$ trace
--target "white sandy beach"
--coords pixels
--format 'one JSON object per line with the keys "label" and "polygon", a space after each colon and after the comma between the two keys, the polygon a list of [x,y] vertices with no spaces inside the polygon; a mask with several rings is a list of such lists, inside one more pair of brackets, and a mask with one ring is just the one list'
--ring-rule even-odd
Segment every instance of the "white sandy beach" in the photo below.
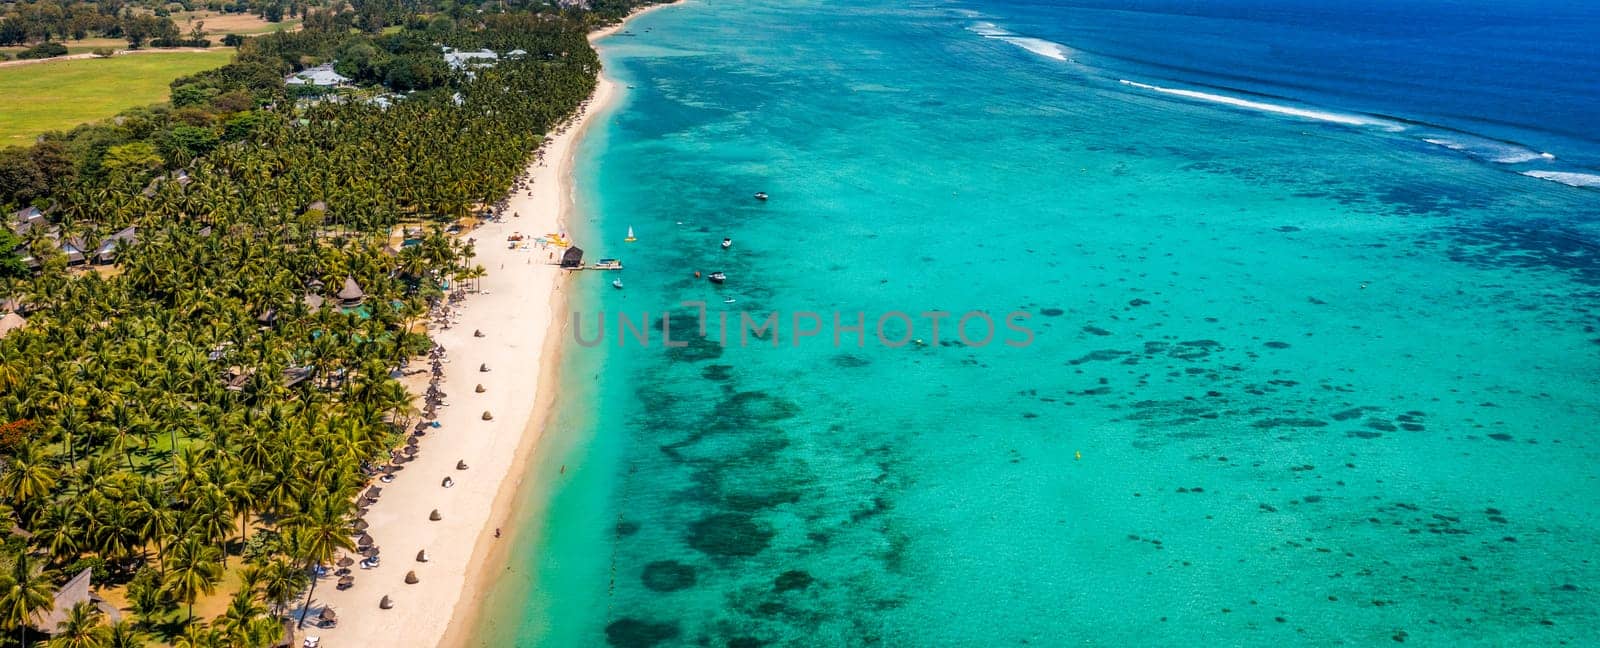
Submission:
{"label": "white sandy beach", "polygon": [[[527,173],[532,179],[530,190],[518,191],[509,200],[509,216],[468,234],[477,241],[477,261],[489,271],[480,282],[482,294],[472,294],[456,308],[457,320],[450,329],[431,332],[449,354],[440,388],[447,396],[437,418],[442,427],[430,431],[420,442],[420,454],[389,484],[378,484],[383,493],[365,516],[370,534],[381,551],[381,565],[371,569],[353,568],[355,584],[342,592],[331,575],[319,582],[302,636],[320,636],[322,646],[430,646],[466,643],[493,566],[505,558],[503,542],[509,542],[512,502],[541,437],[557,390],[555,379],[565,319],[564,274],[549,257],[561,249],[510,249],[506,238],[516,232],[531,238],[564,231],[574,205],[572,171],[576,147],[594,117],[605,112],[617,96],[617,84],[602,75],[594,94],[579,115],[553,135]],[[334,628],[316,628],[312,622],[325,606],[334,609],[339,621]],[[625,22],[591,34],[591,42],[622,29]],[[381,610],[378,603],[387,594],[394,608]],[[408,586],[403,579],[412,570],[420,582]],[[426,564],[415,560],[422,549],[429,554]],[[450,489],[440,486],[446,475],[454,481]],[[428,520],[435,508],[441,513],[441,521]],[[493,421],[481,420],[485,411],[492,412]],[[457,461],[464,461],[469,469],[456,470]],[[480,383],[486,393],[474,393]]]}

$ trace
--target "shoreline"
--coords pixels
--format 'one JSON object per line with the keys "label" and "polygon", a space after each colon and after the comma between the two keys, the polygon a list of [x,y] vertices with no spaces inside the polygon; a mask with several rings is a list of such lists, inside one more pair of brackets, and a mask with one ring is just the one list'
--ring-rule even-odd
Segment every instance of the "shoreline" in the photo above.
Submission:
{"label": "shoreline", "polygon": [[[522,520],[513,515],[524,494],[521,487],[535,456],[535,449],[555,415],[554,401],[557,389],[552,388],[539,392],[537,413],[524,434],[528,447],[519,448],[514,477],[505,480],[495,498],[493,519],[507,524],[508,532],[498,539],[487,525],[481,532],[478,545],[474,550],[473,570],[467,577],[445,633],[437,639],[437,646],[468,647],[482,623],[494,576],[509,561],[512,548],[516,547]],[[562,193],[560,224],[564,232],[576,201],[576,151],[595,119],[615,108],[620,97],[619,84],[602,70],[596,77],[595,91],[577,119],[572,134],[573,140],[558,163]],[[554,310],[564,315],[547,336],[544,372],[550,376],[547,384],[556,385],[561,361],[560,338],[567,330],[565,293],[560,289],[569,283],[563,280],[552,300]],[[616,23],[590,33],[587,38],[597,52],[604,50],[597,42],[620,32],[635,18],[666,7],[682,4],[687,0],[675,0],[638,9]],[[535,425],[542,431],[534,432]]]}
{"label": "shoreline", "polygon": [[[379,567],[353,570],[354,586],[337,591],[333,576],[320,579],[305,627],[295,637],[318,636],[328,648],[350,645],[469,645],[495,574],[508,559],[518,523],[513,514],[526,476],[555,411],[569,280],[548,255],[561,249],[519,248],[506,243],[506,237],[517,232],[530,238],[563,231],[574,220],[576,151],[590,125],[617,103],[619,85],[601,72],[592,95],[569,120],[556,128],[521,178],[532,183],[510,194],[506,216],[467,234],[476,241],[476,262],[489,271],[479,282],[480,291],[456,304],[449,329],[429,328],[448,358],[440,388],[452,406],[439,409],[438,427],[420,439],[420,453],[388,484],[373,484],[384,491],[365,516],[369,533],[383,550]],[[621,31],[634,18],[669,4],[642,8],[620,22],[589,34],[590,43]],[[334,628],[315,628],[312,617],[331,607],[340,619]],[[391,597],[393,609],[379,609],[380,597]],[[407,572],[415,572],[418,584],[405,584]],[[519,372],[531,359],[537,371]],[[440,485],[446,475],[455,482],[448,489]],[[441,512],[441,521],[428,520],[433,510]],[[426,549],[429,562],[414,560]],[[470,369],[487,364],[489,374]],[[481,420],[483,412],[491,412],[494,420]],[[458,460],[467,463],[467,470],[456,469]]]}

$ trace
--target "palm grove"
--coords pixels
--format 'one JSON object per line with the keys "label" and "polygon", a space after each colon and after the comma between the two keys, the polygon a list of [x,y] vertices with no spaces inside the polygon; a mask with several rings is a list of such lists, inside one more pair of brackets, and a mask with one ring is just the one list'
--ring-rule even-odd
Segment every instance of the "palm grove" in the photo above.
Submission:
{"label": "palm grove", "polygon": [[[9,530],[0,549],[0,630],[8,643],[23,644],[48,631],[53,645],[122,646],[157,640],[190,646],[266,646],[282,637],[280,617],[312,586],[311,570],[352,547],[353,498],[403,438],[396,423],[414,413],[411,396],[394,377],[397,368],[432,345],[419,323],[451,283],[477,276],[470,247],[437,227],[505,194],[548,130],[578,107],[594,87],[599,61],[584,37],[589,27],[626,9],[609,6],[602,13],[499,8],[484,11],[442,21],[414,15],[395,20],[419,26],[384,35],[352,31],[338,16],[308,17],[306,30],[248,39],[228,66],[173,82],[174,104],[130,111],[111,121],[44,136],[35,146],[0,151],[0,208],[39,207],[45,220],[21,234],[19,249],[0,263],[0,311],[15,310],[27,323],[0,338],[0,512]],[[124,620],[112,625],[88,603],[72,608],[57,628],[31,627],[61,582],[86,568],[126,597]],[[310,101],[284,88],[284,74],[344,54],[360,60],[338,65],[370,88]],[[527,53],[469,76],[441,64],[438,45]],[[75,268],[59,242],[72,239],[91,251],[130,226],[138,237],[116,242],[115,267]],[[402,222],[436,223],[415,245],[388,247],[389,229]],[[193,604],[207,596],[232,596],[220,616],[197,619]],[[389,103],[368,101],[382,80],[413,92]],[[365,294],[359,308],[340,308],[338,291],[351,281]]]}

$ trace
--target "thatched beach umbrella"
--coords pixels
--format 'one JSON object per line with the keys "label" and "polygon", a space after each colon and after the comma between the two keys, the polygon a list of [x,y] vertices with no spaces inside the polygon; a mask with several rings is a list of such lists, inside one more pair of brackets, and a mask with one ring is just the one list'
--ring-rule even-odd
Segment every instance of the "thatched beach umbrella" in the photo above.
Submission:
{"label": "thatched beach umbrella", "polygon": [[428,556],[426,550],[419,550],[415,561],[424,563],[428,562]]}
{"label": "thatched beach umbrella", "polygon": [[412,436],[405,441],[405,445],[413,447],[418,445],[419,441],[418,437]]}
{"label": "thatched beach umbrella", "polygon": [[457,470],[464,470],[468,469],[468,466],[464,460],[458,460],[456,467]]}
{"label": "thatched beach umbrella", "polygon": [[480,365],[480,372],[489,372],[490,370],[488,367],[486,363]]}
{"label": "thatched beach umbrella", "polygon": [[380,609],[385,609],[383,610],[391,609],[394,605],[392,600],[387,594],[381,597],[379,604]]}
{"label": "thatched beach umbrella", "polygon": [[487,388],[482,384],[477,384],[475,389],[475,393],[485,393]]}
{"label": "thatched beach umbrella", "polygon": [[419,580],[416,575],[414,571],[408,571],[403,581],[407,584],[415,584],[419,582]]}
{"label": "thatched beach umbrella", "polygon": [[482,420],[489,421],[493,420],[493,414],[487,410],[482,413]]}
{"label": "thatched beach umbrella", "polygon": [[343,567],[347,568],[353,565],[355,560],[347,555],[340,558],[336,563],[339,567]]}
{"label": "thatched beach umbrella", "polygon": [[409,457],[414,455],[418,453],[418,447],[413,445],[414,446],[408,446],[403,449],[403,454]]}
{"label": "thatched beach umbrella", "polygon": [[337,616],[334,610],[330,607],[324,607],[318,617],[321,621],[329,623],[337,623]]}
{"label": "thatched beach umbrella", "polygon": [[482,338],[486,335],[479,329],[475,329],[474,334],[474,338]]}
{"label": "thatched beach umbrella", "polygon": [[337,588],[341,590],[346,589],[353,586],[354,582],[354,576],[351,575],[347,575],[340,578],[337,584]]}
{"label": "thatched beach umbrella", "polygon": [[358,547],[371,547],[374,543],[373,538],[365,532],[361,532],[357,537],[357,543]]}
{"label": "thatched beach umbrella", "polygon": [[369,523],[363,519],[355,519],[354,526],[355,530],[360,531],[365,531],[369,527]]}
{"label": "thatched beach umbrella", "polygon": [[439,521],[443,519],[438,509],[433,509],[429,515],[429,521]]}
{"label": "thatched beach umbrella", "polygon": [[380,551],[378,547],[372,546],[373,547],[368,547],[362,550],[361,553],[365,558],[371,558],[379,555]]}

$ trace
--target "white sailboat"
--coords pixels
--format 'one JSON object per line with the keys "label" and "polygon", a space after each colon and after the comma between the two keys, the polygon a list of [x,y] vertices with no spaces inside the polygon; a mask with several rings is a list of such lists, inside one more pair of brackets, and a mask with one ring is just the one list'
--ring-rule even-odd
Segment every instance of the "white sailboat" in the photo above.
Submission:
{"label": "white sailboat", "polygon": [[636,240],[635,234],[633,228],[629,225],[627,236],[625,239],[625,242],[635,242]]}

